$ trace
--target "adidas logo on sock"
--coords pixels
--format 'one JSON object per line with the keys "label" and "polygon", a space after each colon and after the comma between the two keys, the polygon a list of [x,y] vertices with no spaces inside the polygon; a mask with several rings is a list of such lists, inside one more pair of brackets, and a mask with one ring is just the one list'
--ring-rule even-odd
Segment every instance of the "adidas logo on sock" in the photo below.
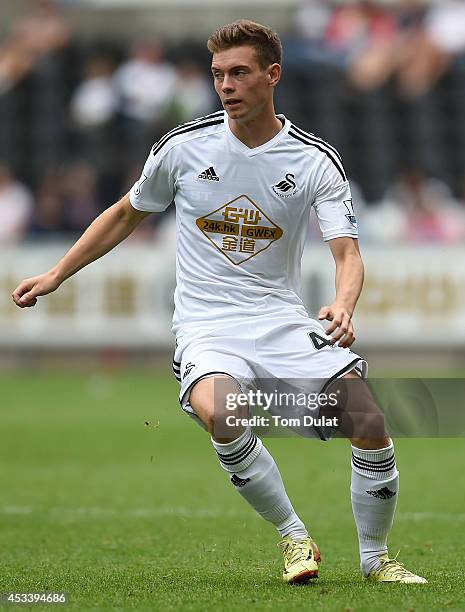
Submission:
{"label": "adidas logo on sock", "polygon": [[386,487],[381,488],[381,489],[372,491],[368,490],[366,492],[370,495],[376,498],[381,499],[388,499],[396,495],[396,492],[393,492]]}
{"label": "adidas logo on sock", "polygon": [[204,180],[217,181],[217,183],[220,179],[217,175],[213,167],[213,165],[198,175],[198,178]]}
{"label": "adidas logo on sock", "polygon": [[250,481],[250,478],[242,479],[235,474],[233,474],[233,476],[231,478],[231,483],[236,487],[242,487]]}

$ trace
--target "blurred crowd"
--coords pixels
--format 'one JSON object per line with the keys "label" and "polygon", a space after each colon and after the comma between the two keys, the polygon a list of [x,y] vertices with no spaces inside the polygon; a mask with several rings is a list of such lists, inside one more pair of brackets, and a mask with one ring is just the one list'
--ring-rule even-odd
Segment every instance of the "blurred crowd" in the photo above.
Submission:
{"label": "blurred crowd", "polygon": [[395,79],[400,94],[414,98],[425,94],[434,86],[456,58],[465,52],[465,2],[461,0],[442,0],[435,2],[424,0],[393,0],[389,2],[380,2],[369,0],[350,0],[336,6],[324,0],[303,0],[296,14],[296,30],[302,39],[293,46],[293,61],[307,64],[339,66],[351,83],[360,90],[371,90],[381,86],[390,79]]}
{"label": "blurred crowd", "polygon": [[[160,41],[139,39],[117,51],[97,45],[87,50],[79,67],[77,79],[71,82],[63,109],[68,153],[65,159],[42,165],[36,181],[20,180],[21,169],[11,163],[7,151],[0,150],[0,245],[38,239],[42,241],[76,237],[107,206],[128,189],[137,178],[149,148],[163,133],[177,124],[216,110],[217,104],[208,74],[208,63],[189,51],[170,55]],[[427,96],[438,84],[454,63],[465,61],[465,0],[445,0],[434,4],[421,0],[398,0],[388,3],[352,0],[341,4],[320,0],[303,0],[296,9],[294,31],[284,34],[286,69],[310,74],[328,70],[360,96],[379,90],[389,83],[400,97],[414,102]],[[424,242],[465,242],[465,179],[462,192],[436,177],[424,163],[408,158],[390,182],[390,187],[375,201],[367,201],[363,185],[353,181],[354,200],[359,220],[361,235],[365,240]],[[0,105],[30,77],[44,69],[49,58],[71,46],[77,38],[64,14],[52,0],[37,0],[33,12],[11,25],[9,32],[0,42]],[[135,239],[153,240],[160,232],[159,216],[153,215],[136,232]],[[316,233],[314,221],[310,228],[310,236]]]}

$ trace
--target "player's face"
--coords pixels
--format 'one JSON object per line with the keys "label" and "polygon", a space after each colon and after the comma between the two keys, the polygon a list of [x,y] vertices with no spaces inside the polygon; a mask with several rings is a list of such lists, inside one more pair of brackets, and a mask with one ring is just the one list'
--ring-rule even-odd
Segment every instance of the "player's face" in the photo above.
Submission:
{"label": "player's face", "polygon": [[279,79],[281,67],[277,64],[273,64],[265,69],[261,68],[257,59],[255,49],[247,44],[215,53],[212,62],[212,71],[215,89],[229,117],[235,120],[246,120],[257,116],[272,101],[273,89]]}

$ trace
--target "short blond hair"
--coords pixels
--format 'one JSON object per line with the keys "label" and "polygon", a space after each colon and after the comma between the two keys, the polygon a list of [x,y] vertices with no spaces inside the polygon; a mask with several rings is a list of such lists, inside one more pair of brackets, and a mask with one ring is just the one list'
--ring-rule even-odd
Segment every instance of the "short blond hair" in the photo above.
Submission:
{"label": "short blond hair", "polygon": [[255,49],[258,62],[261,68],[265,69],[272,64],[276,63],[281,65],[282,61],[282,45],[278,34],[269,28],[258,23],[248,20],[242,19],[221,27],[210,36],[207,42],[208,49],[212,54],[238,46],[247,45],[251,46]]}

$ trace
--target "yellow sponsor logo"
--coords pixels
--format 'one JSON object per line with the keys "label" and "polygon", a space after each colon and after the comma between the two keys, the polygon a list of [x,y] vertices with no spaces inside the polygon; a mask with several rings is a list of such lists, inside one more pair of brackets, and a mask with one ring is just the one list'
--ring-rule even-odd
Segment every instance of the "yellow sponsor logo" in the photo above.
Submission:
{"label": "yellow sponsor logo", "polygon": [[272,221],[250,197],[242,195],[232,201],[227,203],[209,214],[196,220],[196,225],[217,249],[235,265],[239,265],[250,259],[270,246],[275,241],[281,238],[284,231]]}
{"label": "yellow sponsor logo", "polygon": [[235,224],[222,221],[218,221],[202,218],[196,220],[197,226],[203,231],[211,233],[216,233],[228,235],[239,235],[240,228],[239,224]]}
{"label": "yellow sponsor logo", "polygon": [[257,239],[270,240],[268,239],[275,240],[280,239],[283,233],[282,228],[276,227],[263,227],[251,226],[243,225],[241,229],[241,235],[252,238]]}

